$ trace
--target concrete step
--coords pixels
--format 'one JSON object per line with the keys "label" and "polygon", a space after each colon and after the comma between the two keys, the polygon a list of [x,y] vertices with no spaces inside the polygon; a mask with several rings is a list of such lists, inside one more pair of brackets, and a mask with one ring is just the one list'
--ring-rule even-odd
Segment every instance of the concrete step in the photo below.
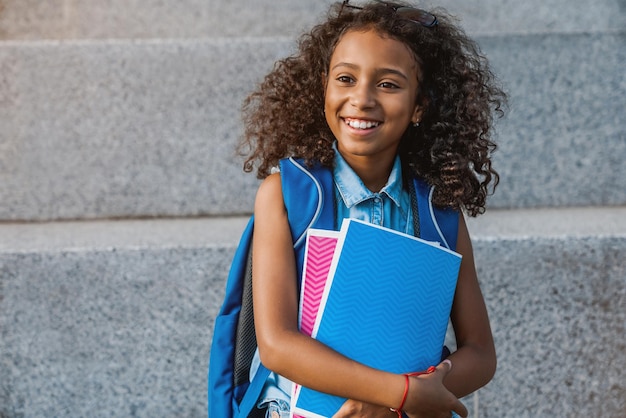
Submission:
{"label": "concrete step", "polygon": [[[148,217],[156,216],[175,217],[250,213],[257,183],[254,176],[241,173],[241,159],[234,156],[234,147],[241,132],[239,109],[244,97],[279,58],[288,54],[294,44],[289,38],[224,38],[195,40],[31,42],[7,41],[0,43],[0,72],[3,86],[0,97],[0,220],[37,220]],[[500,147],[494,163],[502,175],[502,184],[490,203],[492,208],[610,205],[626,205],[626,122],[622,116],[626,103],[626,86],[622,70],[626,65],[626,44],[623,33],[554,34],[479,36],[478,40],[512,98],[509,116],[498,125]]]}
{"label": "concrete step", "polygon": [[[182,0],[178,1],[148,0],[141,1],[111,0],[84,2],[61,0],[38,2],[19,0],[3,0],[0,15],[0,39],[111,39],[186,38],[257,36],[293,36],[315,23],[326,13],[330,0],[315,1],[297,0],[232,0],[227,2],[219,0]],[[599,0],[590,7],[586,2],[562,0],[516,2],[505,0],[482,0],[474,3],[461,0],[417,1],[428,9],[434,5],[446,8],[461,19],[464,27],[471,33],[532,33],[622,30],[626,25],[626,12],[622,4],[615,0]]]}
{"label": "concrete step", "polygon": [[[206,373],[213,323],[223,297],[224,279],[246,217],[159,220],[70,222],[31,224],[6,223],[0,225],[0,403],[0,416],[138,416],[206,416]],[[473,236],[475,256],[499,354],[499,370],[493,382],[467,401],[473,416],[620,416],[624,409],[626,347],[623,338],[626,319],[626,207],[493,211],[468,223]]]}

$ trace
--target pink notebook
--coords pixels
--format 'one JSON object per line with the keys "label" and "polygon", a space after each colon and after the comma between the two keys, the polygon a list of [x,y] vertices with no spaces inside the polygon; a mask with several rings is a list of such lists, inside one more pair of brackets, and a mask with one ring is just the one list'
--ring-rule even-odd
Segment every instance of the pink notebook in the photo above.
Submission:
{"label": "pink notebook", "polygon": [[[322,297],[339,235],[338,231],[310,229],[307,234],[301,289],[299,316],[300,331],[308,336],[312,335],[313,328],[317,318]],[[294,384],[292,395],[296,393],[298,389],[298,385]],[[304,418],[304,417],[294,414],[293,418]]]}
{"label": "pink notebook", "polygon": [[299,316],[300,331],[308,336],[312,335],[313,328],[316,321],[319,308],[339,235],[338,231],[310,229],[308,232],[305,253],[301,289]]}

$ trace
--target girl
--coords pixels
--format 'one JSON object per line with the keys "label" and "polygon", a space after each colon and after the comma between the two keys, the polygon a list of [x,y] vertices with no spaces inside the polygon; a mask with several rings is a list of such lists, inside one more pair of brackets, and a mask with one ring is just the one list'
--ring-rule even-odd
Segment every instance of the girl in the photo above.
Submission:
{"label": "girl", "polygon": [[400,409],[409,417],[449,417],[454,412],[467,417],[467,410],[458,399],[487,384],[495,373],[496,357],[487,312],[476,275],[469,235],[461,213],[456,251],[463,255],[451,316],[458,348],[432,373],[411,378],[370,368],[351,360],[298,331],[298,276],[292,240],[282,197],[280,174],[271,171],[283,157],[295,156],[333,169],[337,227],[345,217],[359,218],[410,234],[414,233],[407,180],[416,175],[435,187],[433,203],[475,216],[483,212],[489,188],[496,185],[499,177],[490,162],[495,146],[490,137],[494,111],[498,114],[505,99],[477,46],[440,11],[436,15],[402,4],[377,1],[357,6],[346,1],[332,6],[328,19],[300,39],[298,53],[280,61],[244,105],[245,136],[242,145],[251,151],[244,168],[251,172],[258,163],[257,175],[264,179],[258,191],[255,206],[253,269],[254,313],[260,360],[271,372],[258,406],[270,417],[288,416],[291,382],[349,399],[335,417],[395,417]]}

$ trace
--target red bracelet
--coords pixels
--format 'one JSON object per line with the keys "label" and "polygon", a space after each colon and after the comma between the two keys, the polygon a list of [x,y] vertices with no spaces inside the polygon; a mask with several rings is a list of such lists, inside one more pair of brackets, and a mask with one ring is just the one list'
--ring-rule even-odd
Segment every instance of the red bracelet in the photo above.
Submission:
{"label": "red bracelet", "polygon": [[405,378],[405,387],[402,399],[400,405],[397,409],[391,408],[389,409],[393,412],[396,412],[399,418],[402,418],[402,411],[408,395],[410,379],[408,378],[415,376],[432,373],[436,371],[436,366],[431,366],[424,372],[416,372],[404,374]]}

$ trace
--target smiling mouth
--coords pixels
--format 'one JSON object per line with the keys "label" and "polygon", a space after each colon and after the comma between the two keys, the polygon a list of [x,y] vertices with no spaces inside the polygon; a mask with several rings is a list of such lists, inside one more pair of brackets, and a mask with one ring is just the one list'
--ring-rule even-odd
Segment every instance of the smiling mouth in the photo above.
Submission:
{"label": "smiling mouth", "polygon": [[362,120],[358,119],[344,118],[344,122],[349,126],[355,129],[358,129],[365,130],[374,128],[380,125],[380,122],[374,121]]}

